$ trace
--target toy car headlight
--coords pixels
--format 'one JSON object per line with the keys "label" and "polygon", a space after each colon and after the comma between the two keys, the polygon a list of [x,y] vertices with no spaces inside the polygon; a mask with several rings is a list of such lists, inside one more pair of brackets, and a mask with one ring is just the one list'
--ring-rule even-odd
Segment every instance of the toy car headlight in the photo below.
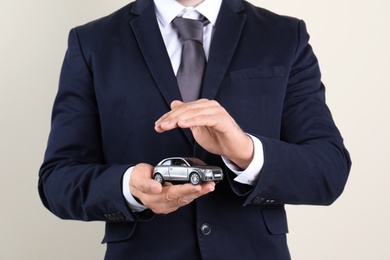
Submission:
{"label": "toy car headlight", "polygon": [[209,169],[201,169],[202,172],[206,174],[210,174],[213,172]]}

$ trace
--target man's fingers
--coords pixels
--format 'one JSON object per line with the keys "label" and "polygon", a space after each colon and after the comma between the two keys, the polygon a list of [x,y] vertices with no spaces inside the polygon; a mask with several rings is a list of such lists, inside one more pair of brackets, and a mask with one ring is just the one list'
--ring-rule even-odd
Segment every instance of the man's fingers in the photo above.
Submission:
{"label": "man's fingers", "polygon": [[155,205],[155,207],[151,207],[152,211],[158,214],[167,214],[172,212],[183,206],[187,205],[193,201],[197,198],[206,194],[214,190],[215,188],[215,182],[207,182],[200,185],[195,186],[191,184],[177,185],[173,185],[169,187],[164,187],[163,194],[165,191],[164,200],[160,197],[158,201]]}
{"label": "man's fingers", "polygon": [[155,123],[157,125],[164,121],[169,120],[169,118],[173,118],[187,111],[193,110],[199,108],[203,108],[211,106],[216,106],[214,105],[219,104],[215,101],[210,101],[206,99],[201,99],[193,102],[185,103],[181,101],[175,100],[171,103],[171,111],[168,112],[160,117]]}
{"label": "man's fingers", "polygon": [[167,201],[171,201],[176,200],[179,198],[190,195],[191,194],[198,193],[201,191],[202,187],[198,185],[195,186],[191,184],[186,184],[182,185],[174,185],[172,186],[168,189],[167,190],[165,197]]}
{"label": "man's fingers", "polygon": [[184,102],[178,100],[174,100],[171,104],[170,107],[171,105],[171,109],[174,109],[179,106],[183,104]]}
{"label": "man's fingers", "polygon": [[187,201],[187,204],[195,199],[208,193],[215,190],[215,183],[213,182],[205,182],[200,185],[196,185],[188,184],[172,186],[172,188],[166,192],[166,200],[171,201],[175,200],[179,202],[184,203]]}
{"label": "man's fingers", "polygon": [[183,103],[179,101],[175,102],[176,101],[172,102],[172,110],[166,114],[156,121],[155,126],[155,130],[158,132],[162,132],[170,130],[177,127],[185,128],[189,127],[200,126],[208,126],[212,127],[222,120],[225,120],[226,116],[228,115],[225,109],[219,105],[216,101],[204,100],[197,100],[199,101],[188,103]]}

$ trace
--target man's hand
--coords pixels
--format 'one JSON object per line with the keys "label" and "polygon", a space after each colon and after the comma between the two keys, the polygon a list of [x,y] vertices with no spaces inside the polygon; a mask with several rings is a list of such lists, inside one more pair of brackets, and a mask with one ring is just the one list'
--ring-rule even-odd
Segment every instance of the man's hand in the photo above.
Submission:
{"label": "man's hand", "polygon": [[218,102],[206,99],[203,99],[188,103],[184,103],[180,101],[173,101],[171,105],[172,110],[164,115],[155,122],[155,130],[160,133],[179,127],[182,128],[190,128],[197,143],[210,153],[221,155],[228,158],[242,169],[246,169],[253,159],[254,147],[251,138],[243,132],[234,120],[222,106]]}
{"label": "man's hand", "polygon": [[148,208],[157,214],[167,214],[177,210],[177,209],[190,203],[195,199],[215,190],[215,182],[205,182],[200,185],[185,184],[181,185],[174,185],[167,183],[163,186],[152,178],[153,166],[146,164],[138,164],[133,169],[130,180],[130,193],[137,198]]}

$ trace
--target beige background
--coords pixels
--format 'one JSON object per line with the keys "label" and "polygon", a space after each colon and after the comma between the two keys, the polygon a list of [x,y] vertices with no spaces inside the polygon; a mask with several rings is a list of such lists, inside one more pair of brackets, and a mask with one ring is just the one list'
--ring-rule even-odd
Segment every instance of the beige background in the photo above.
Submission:
{"label": "beige background", "polygon": [[[390,45],[390,2],[386,0],[343,0],[314,1],[310,0],[252,0],[252,2],[280,13],[301,18],[307,22],[312,44],[320,61],[324,81],[327,87],[327,100],[352,156],[354,164],[345,192],[339,200],[330,207],[288,206],[290,233],[288,237],[293,259],[303,260],[390,259],[390,213],[389,209],[390,185],[389,163],[390,145],[389,103]],[[103,223],[86,223],[60,220],[47,211],[40,203],[37,192],[37,172],[42,160],[48,133],[52,102],[56,91],[59,72],[66,47],[67,34],[70,28],[107,14],[124,5],[129,1],[89,0],[77,0],[55,1],[51,0],[19,1],[0,1],[0,123],[0,260],[39,259],[103,259],[104,246],[100,244],[103,234]]]}

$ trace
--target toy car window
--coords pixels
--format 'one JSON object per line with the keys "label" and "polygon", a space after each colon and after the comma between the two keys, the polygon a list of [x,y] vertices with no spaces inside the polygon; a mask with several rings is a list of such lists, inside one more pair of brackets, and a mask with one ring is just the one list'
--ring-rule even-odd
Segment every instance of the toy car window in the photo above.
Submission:
{"label": "toy car window", "polygon": [[171,160],[167,160],[163,162],[162,165],[166,166],[170,166],[172,163],[172,161]]}
{"label": "toy car window", "polygon": [[175,161],[174,159],[172,165],[179,166],[187,166],[183,160],[179,159],[175,159]]}

